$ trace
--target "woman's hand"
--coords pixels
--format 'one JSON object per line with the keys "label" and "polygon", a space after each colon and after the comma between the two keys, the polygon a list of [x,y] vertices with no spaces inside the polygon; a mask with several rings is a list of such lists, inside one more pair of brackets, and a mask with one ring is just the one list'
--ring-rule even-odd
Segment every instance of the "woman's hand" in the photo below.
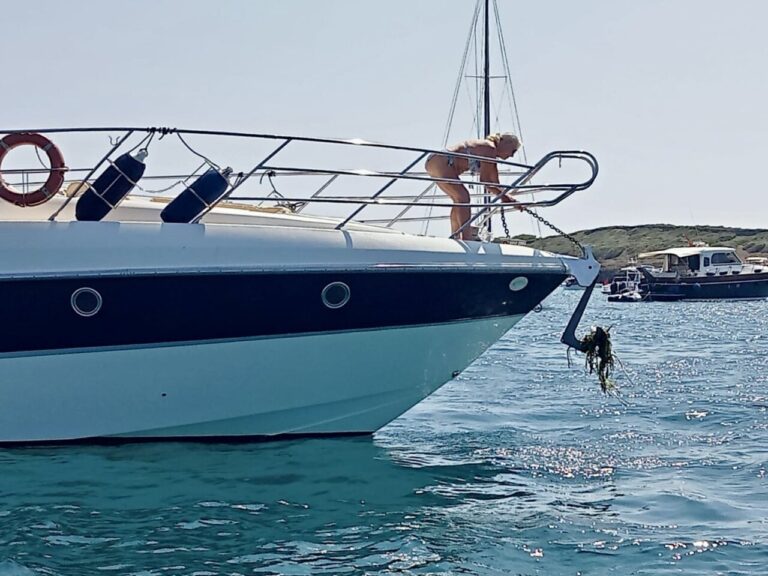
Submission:
{"label": "woman's hand", "polygon": [[[501,194],[501,199],[502,203],[513,204],[517,204],[518,202],[507,194]],[[524,210],[520,207],[516,207],[517,210],[522,212]]]}
{"label": "woman's hand", "polygon": [[[502,203],[509,204],[515,204],[518,202],[512,198],[509,194],[504,192],[502,189],[494,187],[487,187],[487,191],[488,189],[498,197],[500,197]],[[522,211],[521,207],[516,210]]]}

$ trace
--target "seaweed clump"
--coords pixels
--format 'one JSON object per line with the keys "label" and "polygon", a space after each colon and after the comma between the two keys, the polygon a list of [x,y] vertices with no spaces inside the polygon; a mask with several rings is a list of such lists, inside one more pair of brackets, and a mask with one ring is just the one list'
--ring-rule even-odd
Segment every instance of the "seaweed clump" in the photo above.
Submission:
{"label": "seaweed clump", "polygon": [[610,328],[604,329],[598,326],[592,328],[591,332],[581,339],[581,349],[585,354],[585,368],[591,374],[597,373],[601,389],[606,394],[614,389],[614,383],[611,379],[611,375],[614,369],[616,357],[613,353],[612,348],[610,332]]}

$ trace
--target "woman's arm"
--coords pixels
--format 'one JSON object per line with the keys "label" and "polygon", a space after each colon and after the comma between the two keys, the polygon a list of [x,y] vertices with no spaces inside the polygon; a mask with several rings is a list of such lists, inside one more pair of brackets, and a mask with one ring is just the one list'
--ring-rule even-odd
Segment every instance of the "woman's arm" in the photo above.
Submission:
{"label": "woman's arm", "polygon": [[[499,179],[497,165],[494,161],[480,162],[480,180],[483,182],[490,182],[499,184]],[[511,203],[515,201],[504,193],[501,188],[494,186],[486,185],[486,191],[491,194],[497,195],[501,195],[502,202]]]}

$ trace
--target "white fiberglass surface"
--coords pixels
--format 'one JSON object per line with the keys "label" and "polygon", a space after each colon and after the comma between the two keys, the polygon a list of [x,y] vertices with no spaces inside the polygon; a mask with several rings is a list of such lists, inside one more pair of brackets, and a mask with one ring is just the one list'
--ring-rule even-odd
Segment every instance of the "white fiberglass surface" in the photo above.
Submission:
{"label": "white fiberglass surface", "polygon": [[473,242],[460,242],[448,239],[399,234],[356,231],[265,226],[124,223],[112,222],[0,222],[0,276],[149,270],[153,272],[208,269],[303,269],[354,268],[380,266],[419,266],[539,269],[560,273],[565,269],[561,257],[525,247]]}
{"label": "white fiberglass surface", "polygon": [[43,441],[119,435],[133,437],[213,436],[367,432],[376,430],[433,392],[472,362],[521,318],[517,316],[419,327],[161,347],[94,351],[0,358],[0,441]]}

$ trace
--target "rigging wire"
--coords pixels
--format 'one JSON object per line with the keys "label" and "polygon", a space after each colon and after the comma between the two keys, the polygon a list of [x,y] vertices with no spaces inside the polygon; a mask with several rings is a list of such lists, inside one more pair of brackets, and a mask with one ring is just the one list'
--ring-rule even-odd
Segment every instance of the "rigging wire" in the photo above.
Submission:
{"label": "rigging wire", "polygon": [[509,89],[511,110],[518,134],[523,145],[522,148],[523,159],[527,162],[527,156],[524,144],[525,141],[512,82],[511,69],[509,61],[499,13],[497,0],[493,0],[495,18],[497,26],[498,36],[500,48],[505,75],[505,84]]}
{"label": "rigging wire", "polygon": [[[459,68],[449,112],[448,118],[444,129],[442,145],[444,149],[448,144],[453,123],[468,57],[469,51],[472,44],[473,33],[480,13],[480,0],[477,0],[467,36],[461,62]],[[427,212],[427,218],[422,225],[422,234],[426,235],[428,233],[430,218],[432,216],[433,208],[429,208]],[[434,196],[437,192],[437,188],[433,183],[431,192]],[[425,195],[429,193],[431,191],[426,191]]]}
{"label": "rigging wire", "polygon": [[179,132],[175,132],[176,135],[185,147],[191,152],[197,156],[202,159],[212,167],[220,171],[221,169],[219,165],[204,155],[192,148],[181,135]]}
{"label": "rigging wire", "polygon": [[[508,100],[516,130],[522,144],[521,151],[523,162],[527,164],[527,155],[524,136],[515,94],[512,82],[511,68],[509,62],[498,6],[497,0],[493,0],[494,14],[497,27],[499,43],[505,75],[505,86],[509,95]],[[538,237],[541,238],[542,234],[541,224],[538,219],[534,218],[533,220],[536,226]],[[533,195],[531,200],[535,201],[535,195]],[[532,212],[537,213],[535,209]]]}
{"label": "rigging wire", "polygon": [[[151,130],[146,136],[139,141],[135,146],[128,150],[127,154],[130,154],[141,147],[141,149],[147,150],[153,139],[155,135],[155,131]],[[110,140],[110,144],[112,144],[112,139],[108,136]]]}
{"label": "rigging wire", "polygon": [[143,187],[137,182],[135,186],[141,191],[148,194],[160,194],[171,190],[180,184],[185,185],[193,177],[204,167],[207,166],[207,162],[203,162],[190,174],[183,179],[179,179],[168,186],[158,189],[151,190]]}
{"label": "rigging wire", "polygon": [[43,160],[40,155],[39,149],[37,146],[33,146],[36,155],[39,163],[40,163],[41,167],[45,168],[49,168],[49,167]]}
{"label": "rigging wire", "polygon": [[452,126],[463,77],[466,66],[468,54],[471,46],[471,42],[473,35],[473,31],[480,13],[480,4],[478,0],[475,7],[475,11],[469,29],[455,86],[449,114],[444,131],[443,140],[443,146],[447,145],[450,135],[450,130]]}
{"label": "rigging wire", "polygon": [[[478,39],[479,35],[477,29],[479,18],[475,22],[474,37],[474,69],[475,91],[476,96],[480,94],[480,79],[479,64]],[[479,121],[476,119],[482,117],[481,99],[477,98],[475,115],[477,127],[477,137],[482,138],[481,130]],[[477,0],[478,9],[482,0]]]}
{"label": "rigging wire", "polygon": [[[479,61],[480,57],[480,52],[478,49],[478,43],[480,36],[478,32],[478,27],[480,22],[480,18],[475,20],[474,35],[474,69],[475,91],[476,99],[473,125],[470,131],[474,130],[478,139],[483,139],[486,135],[482,133],[481,120],[483,116],[483,108],[481,96],[480,69]],[[468,183],[468,187],[473,190],[481,190],[480,188]],[[482,0],[477,0],[477,4],[478,14],[480,11]],[[469,87],[467,83],[467,89],[469,92]]]}
{"label": "rigging wire", "polygon": [[477,131],[478,134],[480,131],[480,124],[479,117],[477,114],[476,103],[480,100],[474,100],[473,102],[472,95],[470,88],[469,83],[466,83],[465,86],[468,99],[471,105],[472,115],[472,121],[469,132]]}
{"label": "rigging wire", "polygon": [[[30,171],[22,171],[21,174],[21,182],[19,185],[25,193],[27,193],[31,184],[29,180],[30,176],[29,177]],[[37,146],[33,146],[36,155],[39,163],[42,168],[46,170],[50,170],[50,166],[45,163],[41,157],[39,149]]]}

